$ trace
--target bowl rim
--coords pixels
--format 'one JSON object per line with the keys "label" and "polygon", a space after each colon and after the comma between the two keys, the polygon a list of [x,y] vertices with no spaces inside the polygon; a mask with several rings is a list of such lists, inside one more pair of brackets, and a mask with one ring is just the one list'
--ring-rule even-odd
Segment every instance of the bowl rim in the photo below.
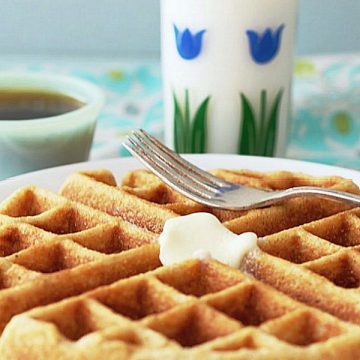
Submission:
{"label": "bowl rim", "polygon": [[[92,113],[96,115],[103,105],[105,101],[105,95],[102,89],[96,85],[86,80],[67,75],[61,75],[48,72],[36,73],[38,72],[26,72],[0,71],[0,89],[17,89],[32,90],[32,89],[56,92],[76,98],[85,102],[85,104],[77,109],[61,114],[49,117],[39,118],[38,119],[0,120],[0,130],[11,130],[44,127],[57,127],[65,122],[74,124],[86,120]],[[68,88],[68,90],[56,90],[57,87],[63,88]]]}

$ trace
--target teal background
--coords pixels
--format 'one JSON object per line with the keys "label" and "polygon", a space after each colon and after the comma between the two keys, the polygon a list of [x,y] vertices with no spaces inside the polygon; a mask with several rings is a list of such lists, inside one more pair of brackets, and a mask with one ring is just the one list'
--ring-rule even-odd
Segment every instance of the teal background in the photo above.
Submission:
{"label": "teal background", "polygon": [[[159,28],[160,21],[159,10],[159,0],[5,0],[1,0],[0,23],[0,52],[8,54],[68,54],[72,56],[85,55],[135,57],[158,58],[160,51]],[[324,53],[360,51],[360,0],[299,0],[299,20],[297,44],[297,55]]]}
{"label": "teal background", "polygon": [[297,44],[297,53],[302,55],[307,54],[360,51],[360,0],[299,0],[299,22]]}

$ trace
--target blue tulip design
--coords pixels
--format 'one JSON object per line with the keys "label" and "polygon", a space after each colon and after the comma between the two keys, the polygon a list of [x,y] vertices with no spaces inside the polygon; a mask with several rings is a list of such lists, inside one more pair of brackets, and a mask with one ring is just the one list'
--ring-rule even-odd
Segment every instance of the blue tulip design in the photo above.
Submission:
{"label": "blue tulip design", "polygon": [[265,64],[269,62],[274,59],[278,52],[280,47],[281,36],[285,26],[283,24],[274,32],[268,27],[262,35],[252,30],[249,30],[246,32],[249,40],[250,50],[251,55],[254,61],[259,64]]}
{"label": "blue tulip design", "polygon": [[176,44],[178,52],[181,57],[186,60],[191,60],[195,58],[200,54],[202,46],[202,42],[203,36],[206,30],[202,30],[195,34],[196,35],[192,34],[190,30],[187,27],[184,32],[180,32],[178,28],[174,25],[175,36],[176,40]]}

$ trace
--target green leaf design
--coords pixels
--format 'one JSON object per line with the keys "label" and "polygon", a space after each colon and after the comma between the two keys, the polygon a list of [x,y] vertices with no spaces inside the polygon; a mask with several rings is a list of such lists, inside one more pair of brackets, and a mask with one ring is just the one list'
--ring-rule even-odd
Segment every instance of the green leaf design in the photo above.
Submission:
{"label": "green leaf design", "polygon": [[173,92],[174,106],[174,146],[176,151],[182,153],[206,153],[207,135],[207,110],[210,98],[209,96],[201,103],[197,110],[193,119],[191,117],[189,95],[189,91],[185,89],[184,112],[182,112],[176,95]]}
{"label": "green leaf design", "polygon": [[186,140],[185,131],[183,117],[179,104],[179,103],[176,97],[175,93],[173,94],[174,104],[174,146],[176,151],[182,154],[185,150],[185,138]]}
{"label": "green leaf design", "polygon": [[239,154],[249,155],[255,153],[256,137],[256,122],[253,109],[250,103],[244,94],[241,94],[242,114],[242,120],[241,135],[238,148],[239,150]]}
{"label": "green leaf design", "polygon": [[265,144],[266,138],[266,104],[267,92],[264,90],[261,91],[260,100],[260,119],[259,136],[258,141],[256,145],[256,154],[259,155],[263,155],[264,153]]}
{"label": "green leaf design", "polygon": [[191,149],[192,153],[206,153],[207,133],[207,110],[210,98],[209,95],[201,104],[197,110],[196,114],[195,114],[192,126],[192,139],[191,143],[192,147]]}
{"label": "green leaf design", "polygon": [[185,150],[184,148],[184,153],[190,153],[191,151],[191,125],[190,112],[189,97],[189,93],[187,89],[185,91],[185,103],[184,122],[184,136],[185,134],[184,142]]}
{"label": "green leaf design", "polygon": [[268,156],[274,156],[276,138],[277,132],[278,121],[279,111],[281,101],[283,93],[283,89],[280,89],[278,93],[272,106],[267,125],[265,140],[265,144],[264,151],[263,155]]}
{"label": "green leaf design", "polygon": [[257,126],[257,121],[251,103],[244,94],[241,94],[242,112],[242,122],[241,135],[239,143],[239,154],[253,155],[272,156],[274,155],[277,133],[279,110],[283,92],[283,89],[280,89],[271,107],[269,115],[267,117],[267,91],[263,89],[260,94],[260,103],[258,127]]}

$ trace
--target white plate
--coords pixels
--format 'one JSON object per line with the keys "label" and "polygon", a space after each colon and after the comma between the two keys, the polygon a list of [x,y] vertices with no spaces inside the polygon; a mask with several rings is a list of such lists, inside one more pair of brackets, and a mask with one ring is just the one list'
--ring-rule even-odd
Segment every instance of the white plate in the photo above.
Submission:
{"label": "white plate", "polygon": [[[315,176],[332,175],[336,175],[351,179],[360,187],[360,172],[353,170],[337,167],[308,162],[286,159],[249,156],[231,155],[221,155],[208,154],[204,155],[189,155],[185,157],[193,163],[205,169],[223,168],[232,169],[248,169],[267,172],[266,171],[286,170],[296,172],[301,172]],[[37,171],[22,175],[0,182],[0,202],[7,197],[13,192],[22,186],[33,184],[54,191],[58,190],[68,175],[78,170],[107,169],[113,172],[119,182],[124,173],[127,171],[143,167],[139,161],[133,158],[116,158],[112,159],[86,162],[68,165]]]}

